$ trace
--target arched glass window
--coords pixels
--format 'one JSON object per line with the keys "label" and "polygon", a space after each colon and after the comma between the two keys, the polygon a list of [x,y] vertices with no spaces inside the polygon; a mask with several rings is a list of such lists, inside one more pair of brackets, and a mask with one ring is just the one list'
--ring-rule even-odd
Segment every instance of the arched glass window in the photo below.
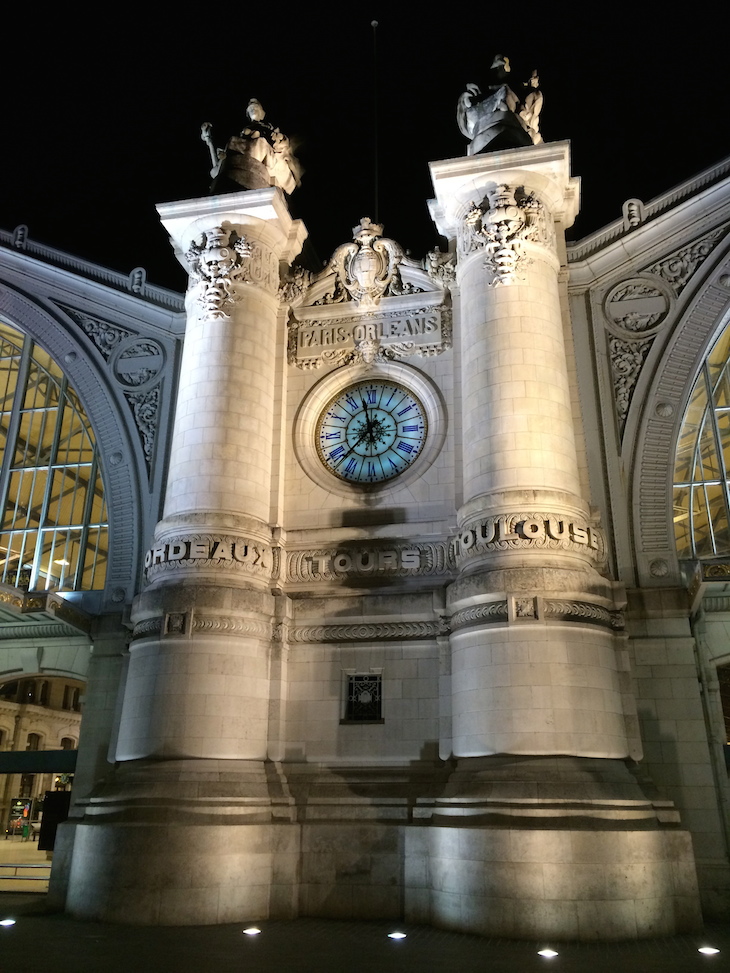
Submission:
{"label": "arched glass window", "polygon": [[41,749],[41,736],[36,733],[28,733],[27,739],[26,750],[31,751],[36,751]]}
{"label": "arched glass window", "polygon": [[677,445],[674,474],[673,513],[677,551],[679,558],[710,558],[730,555],[730,326],[722,334],[705,360],[690,397]]}
{"label": "arched glass window", "polygon": [[99,460],[92,430],[76,393],[51,357],[30,339],[8,325],[0,321],[0,449],[3,453],[0,480],[1,519],[0,524],[0,582],[16,587],[33,590],[87,590],[104,586],[108,551],[108,524]]}
{"label": "arched glass window", "polygon": [[60,748],[63,750],[72,750],[76,749],[76,744],[74,739],[69,737],[63,737],[60,742]]}

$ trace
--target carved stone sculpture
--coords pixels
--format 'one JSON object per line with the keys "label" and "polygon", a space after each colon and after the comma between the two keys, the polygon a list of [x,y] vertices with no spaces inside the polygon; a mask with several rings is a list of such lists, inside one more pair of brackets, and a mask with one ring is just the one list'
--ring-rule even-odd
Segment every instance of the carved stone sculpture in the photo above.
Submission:
{"label": "carved stone sculpture", "polygon": [[499,149],[523,146],[543,142],[539,130],[539,117],[543,102],[537,72],[533,71],[529,82],[517,86],[519,94],[512,88],[510,60],[502,55],[496,55],[491,66],[492,82],[488,87],[488,93],[483,95],[478,85],[469,82],[457,105],[457,123],[462,134],[471,141],[467,149],[467,155],[473,155],[489,149]]}
{"label": "carved stone sculpture", "polygon": [[427,254],[424,263],[426,271],[431,279],[446,285],[454,282],[456,278],[456,261],[455,254],[441,252],[438,246]]}
{"label": "carved stone sculpture", "polygon": [[485,252],[485,268],[492,273],[492,284],[506,284],[519,277],[519,264],[526,259],[523,244],[528,241],[549,244],[552,236],[552,228],[546,219],[544,209],[537,198],[518,187],[499,185],[491,189],[479,205],[474,204],[464,218],[461,236],[459,243],[462,252],[467,253],[482,248]]}
{"label": "carved stone sculpture", "polygon": [[234,303],[236,299],[234,284],[244,276],[243,262],[251,256],[251,244],[232,230],[222,227],[215,227],[200,238],[192,243],[186,255],[190,272],[190,282],[192,287],[197,287],[196,299],[206,316],[212,318],[223,318],[228,312],[228,306]]}
{"label": "carved stone sculpture", "polygon": [[348,293],[351,299],[363,307],[376,306],[384,294],[398,285],[398,266],[404,256],[402,249],[395,241],[382,237],[383,227],[365,216],[353,230],[353,242],[339,247],[333,255],[330,263],[337,276],[338,285]]}
{"label": "carved stone sculpture", "polygon": [[294,155],[295,146],[279,129],[266,122],[264,109],[257,99],[251,98],[247,107],[247,122],[239,136],[232,136],[224,149],[216,149],[212,139],[212,126],[207,122],[201,126],[201,138],[208,145],[212,163],[211,175],[213,179],[211,193],[219,193],[242,187],[248,190],[277,186],[289,194],[301,183],[302,167]]}

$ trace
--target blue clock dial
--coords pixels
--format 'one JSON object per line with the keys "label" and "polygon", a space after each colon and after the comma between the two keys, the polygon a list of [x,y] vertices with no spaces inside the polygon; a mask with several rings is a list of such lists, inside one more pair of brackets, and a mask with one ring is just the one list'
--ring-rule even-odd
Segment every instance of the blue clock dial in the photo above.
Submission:
{"label": "blue clock dial", "polygon": [[316,444],[319,457],[328,470],[343,480],[360,484],[374,484],[393,479],[410,467],[418,457],[426,441],[427,421],[424,406],[412,392],[396,382],[376,379],[353,384],[335,396],[322,411],[316,426]]}

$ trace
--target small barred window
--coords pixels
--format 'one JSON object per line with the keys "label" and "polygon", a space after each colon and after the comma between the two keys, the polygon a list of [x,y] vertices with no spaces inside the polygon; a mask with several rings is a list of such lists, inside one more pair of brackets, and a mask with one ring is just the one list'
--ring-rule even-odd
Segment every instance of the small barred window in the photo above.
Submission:
{"label": "small barred window", "polygon": [[383,722],[382,715],[382,675],[369,673],[348,675],[347,680],[345,715],[343,722],[349,723],[354,722],[362,723]]}

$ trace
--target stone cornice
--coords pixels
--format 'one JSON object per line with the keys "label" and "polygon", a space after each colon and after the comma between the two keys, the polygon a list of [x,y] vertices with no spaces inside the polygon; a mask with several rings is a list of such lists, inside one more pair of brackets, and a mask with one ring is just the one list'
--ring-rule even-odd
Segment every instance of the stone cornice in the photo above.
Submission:
{"label": "stone cornice", "polygon": [[70,272],[74,274],[124,292],[147,303],[151,303],[174,312],[181,312],[184,307],[184,295],[148,283],[144,268],[138,267],[126,275],[67,253],[28,239],[28,227],[20,224],[12,233],[0,229],[0,246]]}
{"label": "stone cornice", "polygon": [[[726,178],[730,172],[730,157],[704,171],[692,179],[675,187],[642,206],[642,225],[667,210],[688,199],[706,188]],[[571,264],[576,264],[636,229],[625,218],[613,222],[597,232],[573,244],[568,247],[568,259]]]}

